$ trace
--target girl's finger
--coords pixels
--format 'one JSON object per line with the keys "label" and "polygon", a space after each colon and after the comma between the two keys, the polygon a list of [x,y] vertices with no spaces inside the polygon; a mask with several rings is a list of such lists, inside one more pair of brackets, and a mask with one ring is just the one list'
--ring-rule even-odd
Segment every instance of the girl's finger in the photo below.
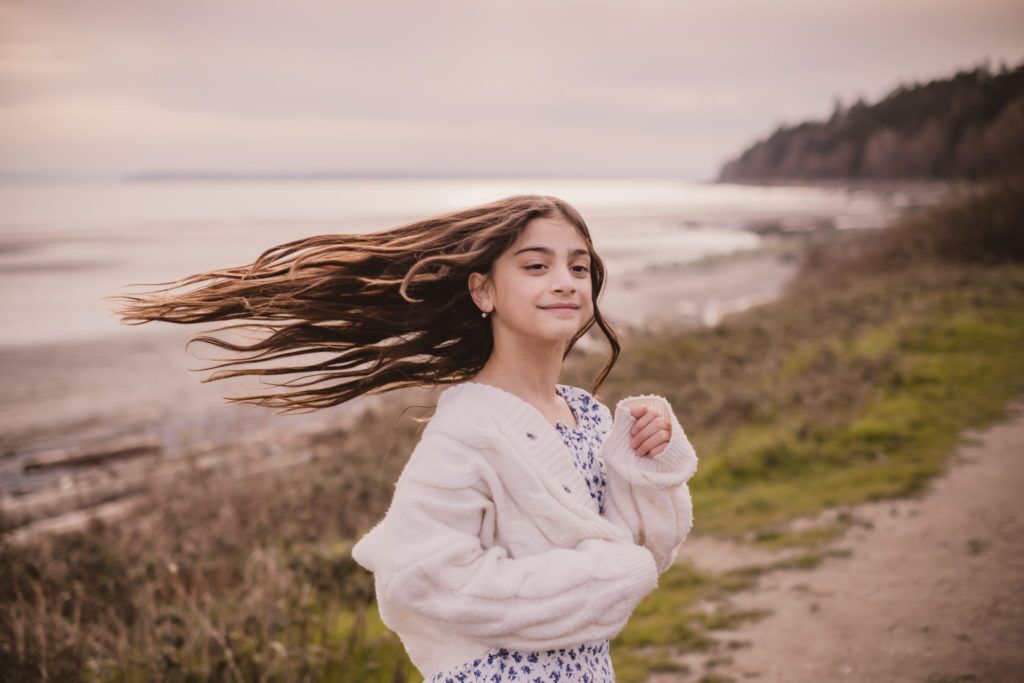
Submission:
{"label": "girl's finger", "polygon": [[633,417],[638,419],[643,416],[649,412],[647,406],[638,406],[630,409],[630,413]]}
{"label": "girl's finger", "polygon": [[[669,429],[664,427],[659,429],[645,439],[636,450],[640,455],[645,457],[649,454],[652,456],[658,454],[653,452],[655,448],[663,444],[667,444],[670,437]],[[659,454],[664,448],[657,451]]]}
{"label": "girl's finger", "polygon": [[666,426],[662,416],[652,413],[644,418],[648,417],[651,419],[645,419],[643,423],[635,425],[631,431],[631,444],[635,449],[650,437]]}
{"label": "girl's finger", "polygon": [[639,409],[645,411],[640,417],[639,416],[631,427],[630,432],[631,436],[635,436],[648,426],[651,422],[659,416],[653,411],[648,410],[646,406]]}

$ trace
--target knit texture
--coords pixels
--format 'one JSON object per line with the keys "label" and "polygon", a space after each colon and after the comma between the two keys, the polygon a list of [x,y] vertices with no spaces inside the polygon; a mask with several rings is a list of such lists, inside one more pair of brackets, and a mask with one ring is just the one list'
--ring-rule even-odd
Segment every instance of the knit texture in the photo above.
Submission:
{"label": "knit texture", "polygon": [[[384,624],[398,634],[410,658],[425,678],[498,647],[522,650],[559,649],[587,641],[610,640],[621,631],[636,605],[657,587],[658,575],[670,566],[692,525],[692,507],[686,482],[696,470],[697,457],[666,399],[655,395],[632,396],[617,403],[612,427],[602,445],[601,456],[608,469],[604,516],[599,513],[556,428],[531,404],[495,386],[465,381],[441,392],[436,411],[397,481],[391,504],[383,519],[351,548],[354,560],[374,574],[378,607]],[[673,424],[668,448],[655,457],[639,457],[630,446],[631,407],[649,405]]]}
{"label": "knit texture", "polygon": [[[434,673],[425,683],[548,683],[555,681],[582,683],[614,683],[615,678],[608,640],[580,643],[568,648],[529,651],[494,648],[455,667]],[[611,413],[586,391],[557,383],[555,388],[572,410],[576,425],[571,427],[561,419],[554,425],[571,453],[574,466],[584,475],[593,505],[599,512],[603,511],[603,498],[606,485],[599,449],[612,425]]]}

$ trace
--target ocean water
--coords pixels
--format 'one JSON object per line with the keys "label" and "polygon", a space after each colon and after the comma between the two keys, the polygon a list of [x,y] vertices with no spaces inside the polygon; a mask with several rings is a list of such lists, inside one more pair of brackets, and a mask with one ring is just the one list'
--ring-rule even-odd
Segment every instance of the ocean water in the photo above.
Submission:
{"label": "ocean water", "polygon": [[685,263],[706,255],[756,247],[762,238],[745,228],[760,220],[831,220],[838,228],[882,226],[901,207],[916,200],[912,193],[891,189],[753,186],[657,180],[428,180],[35,182],[0,182],[0,349],[154,334],[161,323],[130,327],[118,320],[102,297],[140,290],[126,285],[167,281],[209,269],[248,264],[269,246],[320,233],[376,231],[516,193],[556,194],[581,210],[591,230],[596,248],[608,264],[610,287],[618,275],[663,263]]}

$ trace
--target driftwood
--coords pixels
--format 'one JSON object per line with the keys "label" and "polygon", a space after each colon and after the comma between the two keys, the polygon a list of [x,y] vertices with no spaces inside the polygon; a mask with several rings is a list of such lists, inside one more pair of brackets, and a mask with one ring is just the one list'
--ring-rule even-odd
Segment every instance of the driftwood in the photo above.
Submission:
{"label": "driftwood", "polygon": [[162,448],[161,441],[155,437],[145,437],[105,444],[102,448],[87,449],[83,448],[59,448],[39,453],[29,458],[23,466],[23,471],[28,472],[64,467],[78,467],[98,465],[111,461],[148,456],[160,455]]}

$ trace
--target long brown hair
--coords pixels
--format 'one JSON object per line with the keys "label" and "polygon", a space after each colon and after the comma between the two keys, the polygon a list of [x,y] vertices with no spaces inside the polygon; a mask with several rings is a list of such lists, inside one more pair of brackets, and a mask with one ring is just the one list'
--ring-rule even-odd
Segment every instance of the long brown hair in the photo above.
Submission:
{"label": "long brown hair", "polygon": [[[265,322],[240,323],[209,330],[254,329],[270,333],[265,338],[244,346],[207,335],[194,336],[186,345],[199,341],[251,355],[210,366],[202,371],[326,352],[333,354],[328,360],[275,367],[248,367],[214,372],[205,382],[241,375],[302,374],[297,379],[270,385],[303,389],[225,398],[232,402],[245,402],[299,413],[337,405],[363,394],[381,393],[403,387],[451,384],[471,378],[483,367],[494,347],[491,326],[472,300],[467,283],[470,272],[489,274],[493,263],[515,240],[530,220],[540,217],[562,217],[577,228],[590,250],[594,315],[567,344],[563,358],[596,322],[611,345],[611,356],[589,390],[594,394],[616,362],[620,349],[616,334],[601,315],[596,302],[607,274],[582,216],[562,198],[538,195],[516,195],[468,209],[450,212],[384,231],[366,234],[330,234],[313,236],[268,248],[251,264],[196,274],[175,281],[139,284],[170,285],[147,293],[103,297],[121,303],[114,309],[128,325],[160,320],[179,324],[242,319]],[[198,284],[203,286],[187,292],[165,293]]]}

